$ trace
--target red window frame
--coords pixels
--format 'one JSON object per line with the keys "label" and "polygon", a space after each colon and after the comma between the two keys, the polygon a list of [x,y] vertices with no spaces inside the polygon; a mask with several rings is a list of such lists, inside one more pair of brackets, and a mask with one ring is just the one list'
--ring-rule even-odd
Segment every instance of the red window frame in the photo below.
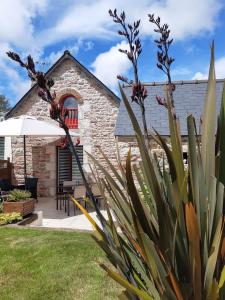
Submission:
{"label": "red window frame", "polygon": [[65,118],[65,122],[69,129],[77,129],[78,127],[78,108],[68,108],[64,107],[64,102],[65,102],[67,98],[71,97],[75,99],[76,101],[76,98],[74,96],[70,95],[66,95],[61,101],[62,106],[61,113],[61,114],[63,117],[66,116]]}

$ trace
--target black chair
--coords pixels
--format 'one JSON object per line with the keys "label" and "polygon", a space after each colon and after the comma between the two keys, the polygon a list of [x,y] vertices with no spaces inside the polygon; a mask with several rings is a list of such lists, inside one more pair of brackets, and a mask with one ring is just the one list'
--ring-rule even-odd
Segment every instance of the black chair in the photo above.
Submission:
{"label": "black chair", "polygon": [[[65,212],[67,212],[68,217],[70,214],[70,200],[71,202],[70,195],[72,195],[73,194],[75,185],[77,183],[73,180],[69,181],[63,181],[63,192],[65,196]],[[75,213],[75,208],[74,210],[74,215]]]}
{"label": "black chair", "polygon": [[38,178],[32,177],[27,177],[25,180],[25,189],[29,191],[31,193],[31,197],[37,200],[37,188]]}
{"label": "black chair", "polygon": [[63,189],[63,185],[62,184],[56,187],[56,208],[57,210],[61,210],[64,206],[65,208],[66,195]]}
{"label": "black chair", "polygon": [[[87,195],[85,186],[83,185],[79,185],[81,186],[75,186],[74,193],[74,197],[81,205],[83,200],[84,201],[84,205],[85,209],[87,208],[85,199],[84,199],[86,196]],[[77,207],[73,202],[74,206],[74,216],[76,213]]]}
{"label": "black chair", "polygon": [[0,187],[1,191],[6,192],[8,192],[13,189],[13,187],[10,182],[6,179],[0,179]]}

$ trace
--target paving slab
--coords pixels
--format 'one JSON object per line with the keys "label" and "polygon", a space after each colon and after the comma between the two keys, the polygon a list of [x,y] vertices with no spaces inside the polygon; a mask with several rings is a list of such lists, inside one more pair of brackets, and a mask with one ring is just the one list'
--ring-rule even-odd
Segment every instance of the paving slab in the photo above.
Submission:
{"label": "paving slab", "polygon": [[[92,231],[93,229],[92,225],[82,213],[78,210],[76,211],[76,215],[73,215],[73,210],[71,205],[71,216],[67,216],[67,215],[64,209],[60,210],[56,210],[56,201],[52,198],[39,198],[35,208],[36,212],[42,212],[42,224],[40,225],[34,224],[30,224],[30,227],[42,227],[49,228],[64,229],[85,230]],[[97,217],[96,212],[92,211],[89,212],[91,216],[100,227],[100,223]],[[106,210],[101,210],[102,213],[106,218],[107,214]]]}

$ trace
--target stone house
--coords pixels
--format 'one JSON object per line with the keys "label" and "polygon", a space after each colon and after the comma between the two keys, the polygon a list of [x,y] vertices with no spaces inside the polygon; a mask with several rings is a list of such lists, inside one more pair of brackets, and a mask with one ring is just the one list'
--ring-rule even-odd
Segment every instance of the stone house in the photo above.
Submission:
{"label": "stone house", "polygon": [[[89,172],[89,161],[86,151],[95,156],[98,160],[103,161],[98,149],[99,144],[110,160],[115,161],[115,140],[117,140],[120,151],[121,157],[125,157],[130,146],[134,161],[139,155],[134,133],[129,117],[123,102],[108,88],[73,57],[69,52],[65,51],[61,58],[48,70],[47,76],[55,81],[54,89],[56,93],[56,99],[63,107],[69,111],[68,126],[80,134],[80,144],[77,148],[85,171]],[[77,168],[76,163],[68,149],[61,149],[61,139],[29,137],[27,141],[27,170],[28,176],[38,177],[38,196],[55,196],[56,186],[66,180],[80,180],[80,175]],[[176,109],[176,113],[180,120],[180,126],[183,143],[183,153],[187,155],[187,146],[186,139],[187,133],[186,118],[191,114],[195,116],[199,128],[207,86],[207,81],[196,81],[179,81],[175,82],[174,100]],[[169,138],[167,110],[156,102],[156,96],[164,97],[164,83],[150,83],[145,85],[148,95],[145,101],[147,125],[149,129],[154,128],[165,138]],[[23,115],[28,115],[51,122],[48,104],[37,96],[37,85],[34,85],[7,114],[7,118]],[[15,179],[19,183],[23,181],[23,138],[11,138],[12,159]],[[216,80],[217,111],[219,112],[223,88],[224,80]],[[141,112],[138,104],[130,102],[140,125],[142,125]],[[130,98],[132,91],[130,86],[123,86],[125,94]],[[153,144],[153,150],[161,153],[158,147]]]}
{"label": "stone house", "polygon": [[[79,133],[80,139],[80,143],[77,149],[85,171],[89,173],[89,163],[86,151],[100,159],[98,148],[100,144],[103,151],[112,159],[115,155],[115,141],[114,132],[120,99],[107,87],[91,73],[70,54],[69,51],[65,51],[59,60],[50,68],[46,74],[46,76],[55,80],[54,90],[56,93],[56,100],[62,105],[64,110],[68,110],[68,116],[66,121],[69,128]],[[39,196],[54,196],[56,191],[56,186],[66,180],[76,179],[79,183],[80,175],[76,163],[69,150],[61,147],[61,139],[49,138],[27,137],[26,154],[27,152],[27,176],[38,177],[38,192]],[[33,116],[41,120],[47,120],[50,122],[56,122],[49,118],[49,107],[37,94],[37,85],[34,85],[18,102],[10,111],[7,115],[7,118],[16,117],[23,115]],[[17,183],[23,182],[23,137],[11,137],[12,160],[14,167],[14,178]]]}

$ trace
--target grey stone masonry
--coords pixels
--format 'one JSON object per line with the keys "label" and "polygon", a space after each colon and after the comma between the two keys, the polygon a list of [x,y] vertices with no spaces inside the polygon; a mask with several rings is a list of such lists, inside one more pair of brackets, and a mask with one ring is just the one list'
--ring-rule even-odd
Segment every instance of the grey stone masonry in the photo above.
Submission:
{"label": "grey stone masonry", "polygon": [[[55,80],[54,90],[57,96],[55,101],[60,101],[64,96],[68,95],[75,96],[78,102],[78,129],[76,129],[80,136],[80,144],[83,145],[84,153],[84,167],[85,171],[89,172],[89,160],[86,151],[90,153],[101,160],[101,157],[97,146],[101,146],[102,150],[113,160],[115,157],[115,141],[114,132],[119,104],[118,98],[88,71],[69,55],[64,54],[64,58],[52,68],[49,76]],[[60,144],[60,139],[48,138],[37,138],[29,137],[27,140],[27,163],[28,175],[38,177],[38,193],[42,196],[54,196],[56,188],[56,146]],[[49,105],[37,96],[37,88],[35,85],[10,112],[8,117],[13,117],[23,115],[30,115],[51,122],[55,122],[49,118]],[[19,182],[23,182],[23,147],[22,138],[12,138],[12,160],[14,164],[14,173],[15,181]]]}

